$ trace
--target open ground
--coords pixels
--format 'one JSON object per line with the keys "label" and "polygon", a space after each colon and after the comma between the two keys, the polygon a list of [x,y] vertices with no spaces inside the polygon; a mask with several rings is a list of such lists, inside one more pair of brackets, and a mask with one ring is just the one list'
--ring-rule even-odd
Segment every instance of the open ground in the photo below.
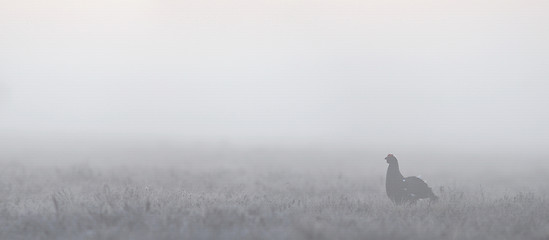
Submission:
{"label": "open ground", "polygon": [[[260,149],[241,151],[222,150],[208,151],[204,149],[178,154],[167,152],[157,158],[157,162],[147,162],[153,154],[125,149],[119,155],[109,154],[113,159],[125,155],[143,161],[133,164],[123,161],[107,164],[84,163],[56,164],[23,163],[9,160],[18,154],[4,152],[0,170],[0,239],[284,239],[495,239],[549,239],[549,194],[544,168],[506,169],[488,175],[482,173],[488,164],[475,171],[457,167],[444,169],[415,159],[401,158],[401,167],[405,175],[422,174],[440,198],[435,204],[424,201],[414,205],[395,206],[387,198],[384,187],[385,163],[382,155],[376,157],[356,152],[334,151],[286,150]],[[75,158],[75,154],[63,152],[49,157],[65,156]]]}

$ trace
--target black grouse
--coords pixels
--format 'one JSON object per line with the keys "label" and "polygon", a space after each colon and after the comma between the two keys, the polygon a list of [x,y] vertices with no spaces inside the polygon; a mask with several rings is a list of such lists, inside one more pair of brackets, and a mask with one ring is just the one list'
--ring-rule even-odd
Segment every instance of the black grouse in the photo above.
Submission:
{"label": "black grouse", "polygon": [[431,188],[421,179],[417,177],[408,177],[404,178],[399,169],[398,161],[393,154],[389,154],[386,158],[388,164],[389,164],[386,177],[386,189],[388,197],[396,204],[409,203],[415,203],[418,199],[430,198],[431,201],[435,201],[439,198],[434,195]]}

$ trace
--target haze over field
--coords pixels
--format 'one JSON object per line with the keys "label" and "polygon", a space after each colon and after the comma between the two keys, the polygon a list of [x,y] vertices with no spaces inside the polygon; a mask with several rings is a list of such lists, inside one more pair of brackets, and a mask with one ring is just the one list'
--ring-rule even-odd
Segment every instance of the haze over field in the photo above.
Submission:
{"label": "haze over field", "polygon": [[133,240],[212,239],[388,239],[392,240],[491,239],[549,239],[548,179],[549,167],[549,1],[527,0],[436,1],[372,0],[47,0],[0,0],[0,239],[129,239]]}
{"label": "haze over field", "polygon": [[32,138],[169,139],[188,142],[225,142],[242,144],[319,143],[360,147],[375,146],[385,152],[403,149],[462,149],[487,151],[544,152],[549,139],[548,87],[549,31],[549,4],[544,1],[304,1],[149,1],[145,0],[131,1],[4,1],[0,2],[0,129],[2,138],[9,139],[23,136]]}

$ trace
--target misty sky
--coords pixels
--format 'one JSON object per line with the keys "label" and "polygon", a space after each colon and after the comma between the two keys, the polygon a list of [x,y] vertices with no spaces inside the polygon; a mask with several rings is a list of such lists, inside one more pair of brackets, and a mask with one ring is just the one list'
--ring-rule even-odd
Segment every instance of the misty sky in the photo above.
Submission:
{"label": "misty sky", "polygon": [[172,0],[48,0],[0,0],[0,134],[7,136],[145,137],[150,136],[171,137],[186,140],[244,142],[325,142],[361,144],[484,147],[539,147],[549,144],[549,2],[529,0],[475,1],[390,1],[227,0],[176,1]]}

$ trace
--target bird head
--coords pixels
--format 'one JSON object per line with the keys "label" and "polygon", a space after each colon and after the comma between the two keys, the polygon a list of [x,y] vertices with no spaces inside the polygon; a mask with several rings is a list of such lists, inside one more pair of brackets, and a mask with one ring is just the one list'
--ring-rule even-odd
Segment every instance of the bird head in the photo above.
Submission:
{"label": "bird head", "polygon": [[397,161],[396,157],[392,154],[388,154],[386,158],[384,159],[386,160],[388,164],[396,163]]}

